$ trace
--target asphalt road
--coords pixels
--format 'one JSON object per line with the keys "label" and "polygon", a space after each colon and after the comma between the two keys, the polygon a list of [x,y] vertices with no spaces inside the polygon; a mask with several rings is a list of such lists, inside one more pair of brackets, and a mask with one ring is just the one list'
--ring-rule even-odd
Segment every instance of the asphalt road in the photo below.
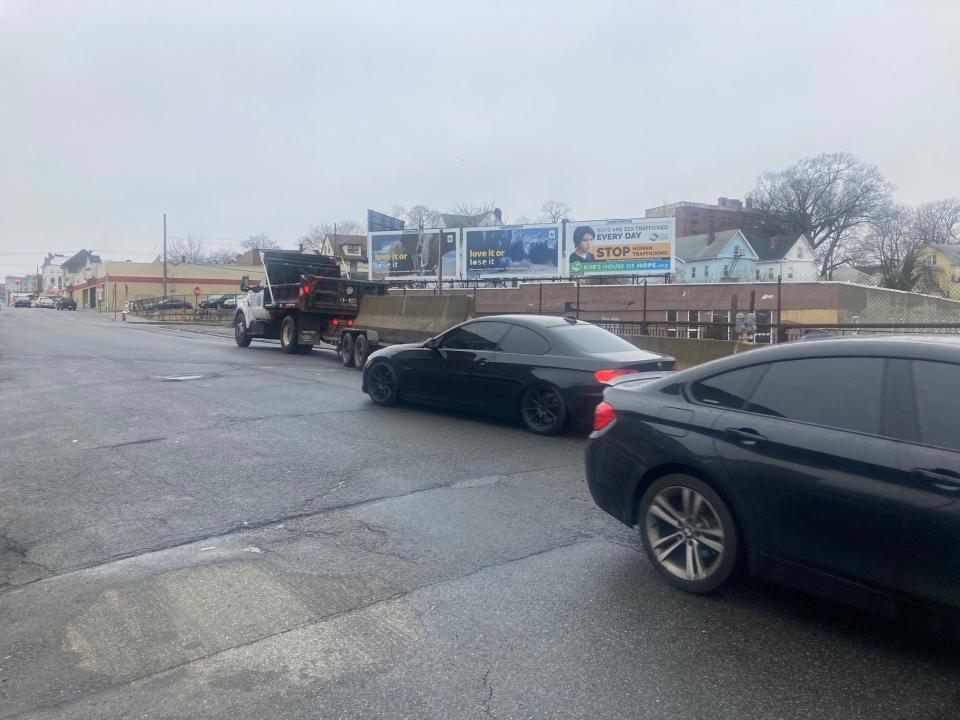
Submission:
{"label": "asphalt road", "polygon": [[630,532],[594,507],[583,481],[583,437],[538,438],[510,425],[412,407],[377,409],[359,391],[360,377],[327,351],[289,357],[267,343],[240,350],[226,337],[107,320],[91,313],[2,308],[0,326],[0,718],[728,718],[952,719],[960,717],[960,649],[874,618],[761,583],[746,580],[713,598],[686,597],[658,581]]}

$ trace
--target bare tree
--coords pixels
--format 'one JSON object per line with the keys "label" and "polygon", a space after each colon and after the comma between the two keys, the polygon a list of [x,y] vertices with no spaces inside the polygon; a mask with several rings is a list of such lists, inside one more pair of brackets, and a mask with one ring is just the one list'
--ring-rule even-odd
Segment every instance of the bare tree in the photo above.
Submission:
{"label": "bare tree", "polygon": [[415,205],[407,211],[401,217],[411,229],[434,228],[438,227],[440,223],[440,214],[435,210],[423,205]]}
{"label": "bare tree", "polygon": [[235,250],[228,248],[224,248],[211,251],[206,255],[206,262],[210,264],[215,264],[222,265],[235,263],[238,254]]}
{"label": "bare tree", "polygon": [[355,220],[342,220],[336,224],[336,233],[344,235],[366,235],[366,224]]}
{"label": "bare tree", "polygon": [[472,226],[493,226],[499,224],[494,212],[496,209],[496,204],[492,202],[488,203],[474,204],[462,202],[453,207],[452,213],[466,217]]}
{"label": "bare tree", "polygon": [[875,264],[880,267],[884,287],[903,290],[913,290],[917,279],[914,270],[916,252],[919,248],[915,231],[915,213],[909,206],[890,203],[876,212],[865,230],[856,241],[850,243],[849,256],[865,264]]}
{"label": "bare tree", "polygon": [[265,234],[256,234],[258,235],[253,235],[240,243],[241,247],[246,250],[263,249],[274,249],[279,246]]}
{"label": "bare tree", "polygon": [[758,180],[757,186],[750,196],[754,206],[764,214],[769,225],[805,234],[817,251],[823,276],[844,261],[844,245],[856,240],[858,232],[881,210],[888,205],[892,187],[875,166],[865,164],[847,153],[829,153],[801,160],[786,170],[764,173]]}
{"label": "bare tree", "polygon": [[168,244],[168,255],[172,260],[182,262],[192,263],[196,264],[205,262],[207,258],[206,244],[201,241],[189,235],[184,238],[177,237],[171,238]]}
{"label": "bare tree", "polygon": [[563,220],[568,220],[573,209],[566,203],[561,201],[549,200],[541,207],[542,218],[543,222],[550,222],[557,223]]}
{"label": "bare tree", "polygon": [[298,244],[305,249],[311,249],[317,251],[321,249],[324,238],[324,230],[322,225],[311,225],[308,233],[298,238]]}
{"label": "bare tree", "polygon": [[915,230],[918,242],[922,245],[933,244],[960,244],[960,199],[951,198],[938,201],[924,203],[917,207],[915,218]]}

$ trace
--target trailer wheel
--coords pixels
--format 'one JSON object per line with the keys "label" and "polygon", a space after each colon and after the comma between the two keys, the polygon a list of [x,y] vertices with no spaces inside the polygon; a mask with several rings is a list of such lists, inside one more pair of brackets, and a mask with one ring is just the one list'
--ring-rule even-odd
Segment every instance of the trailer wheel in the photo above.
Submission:
{"label": "trailer wheel", "polygon": [[368,340],[364,334],[358,334],[356,337],[353,358],[354,367],[359,370],[362,370],[366,361],[368,353]]}
{"label": "trailer wheel", "polygon": [[298,338],[298,332],[296,320],[293,315],[286,315],[283,319],[281,325],[280,338],[281,348],[285,353],[292,354],[297,352],[299,347]]}
{"label": "trailer wheel", "polygon": [[341,361],[344,366],[349,367],[353,364],[354,342],[352,334],[348,333],[341,336],[340,347],[340,355]]}

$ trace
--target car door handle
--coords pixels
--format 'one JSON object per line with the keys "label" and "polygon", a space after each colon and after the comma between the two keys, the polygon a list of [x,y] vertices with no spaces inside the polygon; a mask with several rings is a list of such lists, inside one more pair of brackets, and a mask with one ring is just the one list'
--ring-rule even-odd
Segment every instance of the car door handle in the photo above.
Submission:
{"label": "car door handle", "polygon": [[766,440],[766,437],[751,428],[728,428],[724,431],[724,435],[728,438],[745,445],[756,445],[757,442]]}
{"label": "car door handle", "polygon": [[943,490],[952,491],[960,491],[960,475],[952,471],[940,469],[914,468],[912,472],[919,477],[931,482],[937,487]]}

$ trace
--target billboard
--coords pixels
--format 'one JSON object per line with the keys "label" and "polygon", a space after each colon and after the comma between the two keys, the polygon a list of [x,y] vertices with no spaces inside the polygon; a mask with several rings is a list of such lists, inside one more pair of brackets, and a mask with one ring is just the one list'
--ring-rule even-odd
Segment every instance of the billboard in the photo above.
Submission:
{"label": "billboard", "polygon": [[559,225],[553,224],[465,228],[463,262],[466,278],[525,277],[558,277],[561,273],[560,253],[561,249]]}
{"label": "billboard", "polygon": [[[368,233],[369,278],[373,280],[426,280],[437,279],[439,262],[442,256],[442,277],[454,277],[457,273],[457,250],[458,230],[427,229],[422,231],[392,231]],[[441,253],[441,239],[443,248]]]}
{"label": "billboard", "polygon": [[404,221],[372,210],[368,209],[367,214],[368,232],[381,231],[403,230],[405,226]]}
{"label": "billboard", "polygon": [[624,274],[635,275],[661,275],[673,272],[675,252],[675,218],[646,218],[634,219],[568,221],[566,225],[565,248],[567,273],[574,276],[591,276]]}

